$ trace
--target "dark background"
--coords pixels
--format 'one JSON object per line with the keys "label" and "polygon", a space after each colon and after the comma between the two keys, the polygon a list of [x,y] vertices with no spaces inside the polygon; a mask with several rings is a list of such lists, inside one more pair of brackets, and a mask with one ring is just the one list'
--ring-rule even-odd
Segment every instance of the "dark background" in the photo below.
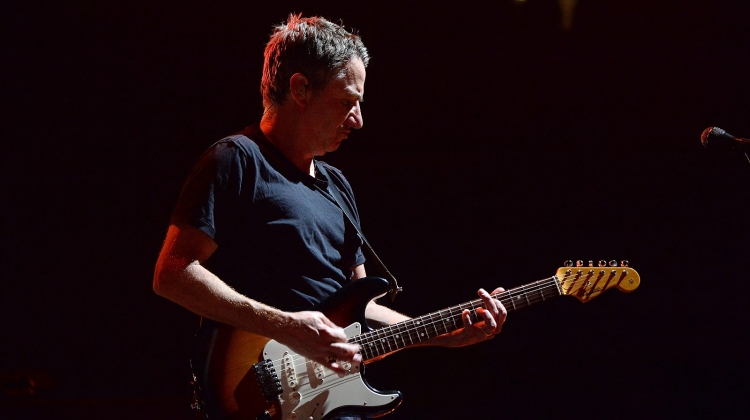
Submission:
{"label": "dark background", "polygon": [[[188,352],[198,317],[151,292],[152,271],[181,185],[199,154],[214,141],[258,120],[262,111],[259,90],[263,48],[272,26],[294,11],[321,15],[359,29],[371,54],[363,112],[366,125],[326,160],[342,169],[355,189],[366,234],[405,289],[392,306],[414,316],[472,299],[478,287],[513,287],[552,275],[565,259],[628,259],[642,277],[641,287],[629,296],[612,290],[586,305],[567,297],[511,315],[501,336],[469,348],[406,350],[368,368],[368,378],[376,389],[400,389],[406,397],[391,419],[506,418],[735,418],[750,414],[750,363],[748,359],[748,267],[750,163],[741,152],[708,152],[698,142],[703,128],[716,125],[738,135],[750,137],[750,3],[742,0],[660,1],[628,0],[580,0],[570,31],[561,29],[559,8],[554,0],[488,2],[117,2],[71,1],[55,5],[27,2],[1,13],[2,55],[2,288],[0,292],[0,372],[3,382],[0,418],[187,418]],[[24,378],[36,377],[37,395],[24,395]]]}

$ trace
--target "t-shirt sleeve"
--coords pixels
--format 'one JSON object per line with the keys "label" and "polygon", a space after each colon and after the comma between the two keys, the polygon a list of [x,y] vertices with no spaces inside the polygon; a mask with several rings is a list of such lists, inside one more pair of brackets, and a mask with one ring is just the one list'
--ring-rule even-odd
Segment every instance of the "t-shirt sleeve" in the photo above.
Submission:
{"label": "t-shirt sleeve", "polygon": [[216,143],[204,153],[193,168],[181,191],[180,197],[170,220],[170,224],[188,224],[208,234],[212,239],[216,240],[217,227],[230,223],[236,217],[240,194],[243,175],[244,158],[239,147],[231,141],[223,140]]}

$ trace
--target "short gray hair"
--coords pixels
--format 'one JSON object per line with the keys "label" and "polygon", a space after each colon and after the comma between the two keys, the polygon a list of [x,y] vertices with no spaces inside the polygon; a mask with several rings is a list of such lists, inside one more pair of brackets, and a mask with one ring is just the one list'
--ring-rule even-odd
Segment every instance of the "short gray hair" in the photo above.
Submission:
{"label": "short gray hair", "polygon": [[361,59],[365,67],[369,64],[368,52],[357,33],[347,32],[343,27],[320,17],[301,18],[301,14],[291,14],[286,22],[276,26],[265,49],[265,56],[261,87],[264,108],[280,105],[284,102],[289,91],[289,79],[296,73],[302,73],[309,79],[312,88],[318,90],[324,88],[332,77],[336,74],[350,61],[355,57]]}

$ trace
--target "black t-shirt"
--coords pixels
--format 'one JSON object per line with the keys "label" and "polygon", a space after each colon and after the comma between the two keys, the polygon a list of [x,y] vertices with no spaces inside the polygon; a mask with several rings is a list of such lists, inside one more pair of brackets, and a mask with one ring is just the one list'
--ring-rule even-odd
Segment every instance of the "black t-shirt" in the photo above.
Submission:
{"label": "black t-shirt", "polygon": [[[185,184],[171,220],[173,224],[188,223],[209,235],[219,246],[205,266],[241,294],[286,311],[304,310],[324,299],[350,281],[353,267],[365,262],[361,250],[362,241],[328,192],[326,180],[311,176],[295,167],[269,142],[257,127],[248,127],[240,133],[220,140],[202,155]],[[355,219],[359,222],[353,194],[350,186],[339,170],[317,160],[316,165],[324,165],[332,181],[353,211]]]}

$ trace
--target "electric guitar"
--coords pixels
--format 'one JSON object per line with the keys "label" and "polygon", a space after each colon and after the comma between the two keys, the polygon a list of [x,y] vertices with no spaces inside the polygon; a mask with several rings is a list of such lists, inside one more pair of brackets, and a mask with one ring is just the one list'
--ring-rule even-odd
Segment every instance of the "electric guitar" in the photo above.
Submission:
{"label": "electric guitar", "polygon": [[[372,331],[365,321],[365,308],[370,301],[388,292],[389,282],[379,277],[366,277],[346,285],[316,308],[338,325],[349,325],[345,329],[349,342],[359,344],[363,364],[344,365],[348,372],[342,375],[295,353],[284,345],[268,338],[220,324],[211,330],[203,352],[205,361],[199,367],[198,372],[210,418],[296,420],[327,420],[339,415],[352,414],[377,417],[390,413],[401,403],[402,395],[399,391],[382,392],[374,389],[364,380],[364,365],[384,355],[463,327],[461,313],[467,308],[473,320],[479,321],[476,310],[484,304],[478,299]],[[625,292],[631,292],[641,284],[639,274],[631,268],[612,261],[610,266],[585,267],[580,260],[578,268],[570,266],[559,268],[554,276],[492,295],[503,303],[509,313],[561,295],[574,296],[584,303],[613,287]]]}

